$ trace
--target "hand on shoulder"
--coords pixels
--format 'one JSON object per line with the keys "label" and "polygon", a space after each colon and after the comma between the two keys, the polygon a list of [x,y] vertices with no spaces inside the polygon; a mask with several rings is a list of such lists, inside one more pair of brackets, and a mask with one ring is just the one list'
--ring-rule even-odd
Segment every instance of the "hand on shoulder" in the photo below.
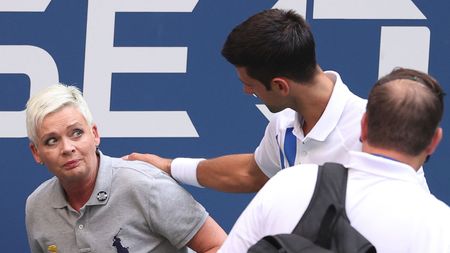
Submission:
{"label": "hand on shoulder", "polygon": [[172,159],[163,158],[159,156],[152,154],[145,154],[133,152],[133,153],[123,156],[122,159],[131,161],[135,161],[136,160],[145,162],[149,163],[158,168],[162,170],[170,175],[170,168],[172,160]]}

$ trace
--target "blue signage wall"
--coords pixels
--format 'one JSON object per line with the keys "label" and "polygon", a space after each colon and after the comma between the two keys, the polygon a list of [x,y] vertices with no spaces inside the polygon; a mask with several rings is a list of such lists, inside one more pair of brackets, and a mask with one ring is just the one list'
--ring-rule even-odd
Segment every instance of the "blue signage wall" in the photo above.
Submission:
{"label": "blue signage wall", "polygon": [[[155,153],[167,157],[213,157],[227,154],[253,152],[262,137],[268,120],[261,102],[255,97],[245,95],[233,67],[221,57],[220,52],[224,40],[233,27],[254,13],[274,7],[295,9],[306,17],[315,34],[319,62],[323,69],[337,70],[349,87],[360,96],[366,97],[371,86],[378,78],[396,66],[412,67],[425,71],[437,78],[449,94],[450,70],[450,1],[366,0],[364,5],[355,5],[355,0],[313,0],[247,1],[231,0],[223,1],[167,0],[151,1],[131,0],[127,1],[111,0],[1,0],[0,5],[0,179],[1,226],[0,239],[3,252],[28,252],[24,219],[25,198],[42,182],[51,176],[46,168],[35,163],[28,148],[23,109],[29,96],[41,88],[59,81],[78,86],[83,90],[92,110],[102,136],[101,151],[112,156],[121,156],[134,151]],[[231,194],[185,186],[194,196],[228,232],[253,194]],[[430,189],[437,197],[450,204],[449,114],[445,113],[443,122],[444,140],[425,168],[426,175]]]}

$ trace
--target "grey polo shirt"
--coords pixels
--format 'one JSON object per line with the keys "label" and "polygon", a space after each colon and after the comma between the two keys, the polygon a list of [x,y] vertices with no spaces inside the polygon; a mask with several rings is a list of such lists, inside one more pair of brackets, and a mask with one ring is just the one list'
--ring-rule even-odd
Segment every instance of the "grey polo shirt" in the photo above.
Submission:
{"label": "grey polo shirt", "polygon": [[64,192],[56,177],[51,178],[42,184],[28,197],[26,207],[26,225],[31,252],[47,252],[49,246],[56,245],[58,252],[122,252],[136,253],[141,252],[187,252],[186,244],[190,241],[204,223],[208,215],[204,208],[185,190],[166,174],[148,164],[140,162],[127,161],[117,158],[113,158],[100,154],[100,164],[94,191],[85,206],[81,208],[80,212],[75,211],[66,201]]}

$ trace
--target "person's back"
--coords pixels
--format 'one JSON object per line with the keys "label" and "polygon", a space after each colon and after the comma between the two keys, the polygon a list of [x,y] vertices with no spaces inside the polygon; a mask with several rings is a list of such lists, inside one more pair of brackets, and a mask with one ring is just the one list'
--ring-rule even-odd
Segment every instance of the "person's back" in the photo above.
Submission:
{"label": "person's back", "polygon": [[442,129],[439,125],[443,115],[444,107],[443,98],[445,94],[437,81],[426,73],[414,70],[399,68],[377,81],[369,95],[366,112],[361,121],[361,130],[362,152],[351,152],[350,168],[347,198],[347,213],[353,225],[375,245],[380,252],[450,252],[450,208],[444,203],[438,200],[426,190],[422,188],[420,179],[416,177],[416,173],[436,149],[442,138]]}
{"label": "person's back", "polygon": [[422,188],[421,183],[417,178],[413,169],[403,163],[398,162],[361,152],[352,153],[347,190],[346,211],[352,225],[374,244],[379,252],[450,252],[450,208],[444,203]]}
{"label": "person's back", "polygon": [[[414,172],[411,168],[397,162],[391,161],[360,152],[351,152],[351,164],[349,168],[346,202],[346,211],[352,226],[368,239],[376,248],[378,252],[412,253],[433,252],[450,252],[450,208],[423,189]],[[291,233],[306,209],[312,196],[317,176],[317,165],[308,164],[291,167],[277,173],[260,191],[238,220],[229,235],[219,252],[226,253],[236,253],[243,252],[264,236],[285,233]],[[389,174],[377,167],[373,169],[357,166],[362,161],[371,161],[375,165],[389,165],[389,170],[398,169],[394,172]]]}
{"label": "person's back", "polygon": [[[416,175],[423,164],[434,151],[442,138],[442,130],[439,126],[443,113],[443,92],[436,80],[422,72],[405,69],[397,69],[376,83],[369,96],[366,112],[361,121],[361,132],[362,152],[350,151],[349,163],[345,164],[349,169],[346,198],[346,212],[352,226],[373,244],[378,252],[450,252],[450,208],[444,203],[435,198],[422,184],[422,180]],[[277,173],[258,193],[239,218],[219,252],[245,252],[252,245],[264,236],[285,233],[291,233],[305,211],[312,197],[316,182],[318,165],[311,164],[294,166]]]}

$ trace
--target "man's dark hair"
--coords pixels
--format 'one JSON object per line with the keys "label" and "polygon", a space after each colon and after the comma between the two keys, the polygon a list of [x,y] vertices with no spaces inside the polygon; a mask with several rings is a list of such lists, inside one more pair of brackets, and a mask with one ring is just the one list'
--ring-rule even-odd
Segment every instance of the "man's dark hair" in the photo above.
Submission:
{"label": "man's dark hair", "polygon": [[291,79],[297,82],[307,82],[311,80],[315,72],[316,68],[315,41],[309,27],[303,17],[290,10],[269,9],[261,12],[251,17],[233,29],[229,35],[222,49],[222,55],[232,64],[237,67],[245,67],[249,76],[263,83],[268,90],[270,90],[270,82],[274,77],[283,76]]}
{"label": "man's dark hair", "polygon": [[443,101],[444,93],[438,82],[432,77],[425,73],[410,69],[398,68],[382,78],[374,85],[369,95],[367,106],[368,134],[368,140],[369,144],[378,147],[397,150],[405,154],[415,156],[424,150],[431,142],[433,136],[438,127],[443,115],[444,106]]}

